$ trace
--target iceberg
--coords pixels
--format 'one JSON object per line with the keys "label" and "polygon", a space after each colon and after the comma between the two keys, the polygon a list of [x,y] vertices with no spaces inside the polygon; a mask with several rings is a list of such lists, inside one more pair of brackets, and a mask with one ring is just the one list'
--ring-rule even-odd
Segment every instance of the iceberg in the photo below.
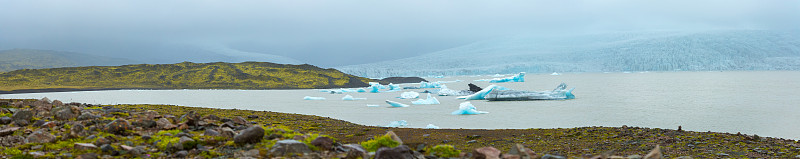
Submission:
{"label": "iceberg", "polygon": [[426,99],[419,99],[415,101],[412,101],[412,104],[419,105],[425,105],[436,104],[440,104],[440,102],[434,96],[433,98],[429,92]]}
{"label": "iceberg", "polygon": [[504,75],[496,74],[491,77],[504,77]]}
{"label": "iceberg", "polygon": [[572,93],[574,88],[567,90],[567,86],[565,83],[561,83],[561,84],[551,91],[528,91],[506,90],[500,90],[492,91],[485,96],[485,99],[492,101],[514,101],[537,100],[557,100],[574,99],[575,97]]}
{"label": "iceberg", "polygon": [[385,126],[386,127],[404,127],[408,125],[408,123],[404,120],[400,120],[398,121],[394,121],[390,122],[391,123]]}
{"label": "iceberg", "polygon": [[398,91],[404,89],[398,85],[400,84],[394,84],[390,83],[389,85],[389,89],[392,90]]}
{"label": "iceberg", "polygon": [[419,93],[415,92],[402,92],[400,98],[403,99],[408,99],[417,98],[419,97]]}
{"label": "iceberg", "polygon": [[360,93],[367,92],[366,89],[362,88],[359,88],[355,91]]}
{"label": "iceberg", "polygon": [[432,124],[428,124],[426,127],[426,129],[439,129],[439,127]]}
{"label": "iceberg", "polygon": [[380,89],[387,89],[387,87],[378,83],[379,82],[369,82],[369,85],[373,86],[377,86],[379,90]]}
{"label": "iceberg", "polygon": [[366,100],[366,98],[354,98],[354,97],[350,95],[347,95],[343,97],[342,100],[347,101],[362,100]]}
{"label": "iceberg", "polygon": [[441,87],[442,88],[437,91],[436,92],[437,95],[442,96],[464,96],[473,94],[474,92],[466,90],[454,90],[448,89],[446,85],[442,85]]}
{"label": "iceberg", "polygon": [[390,106],[395,107],[409,107],[409,105],[404,104],[397,102],[388,100],[384,101],[390,105]]}
{"label": "iceberg", "polygon": [[560,73],[554,72],[550,75],[562,75]]}
{"label": "iceberg", "polygon": [[481,111],[477,111],[475,107],[469,102],[464,102],[460,104],[459,109],[451,113],[451,114],[456,115],[466,115],[483,114],[487,113],[489,112]]}
{"label": "iceberg", "polygon": [[433,82],[429,83],[429,82],[422,81],[421,83],[420,81],[420,85],[419,88],[441,88],[441,84],[437,82]]}
{"label": "iceberg", "polygon": [[316,97],[306,96],[305,95],[304,100],[325,100],[325,98],[323,97]]}
{"label": "iceberg", "polygon": [[485,100],[485,96],[491,92],[495,90],[508,90],[510,89],[500,86],[495,85],[491,85],[487,87],[478,92],[475,93],[471,95],[458,97],[459,99],[472,100]]}
{"label": "iceberg", "polygon": [[371,105],[367,105],[367,107],[379,107],[381,105],[373,105],[369,104]]}
{"label": "iceberg", "polygon": [[524,82],[524,80],[525,72],[520,72],[520,73],[514,76],[503,78],[494,79],[489,81],[491,83],[496,83],[513,82]]}
{"label": "iceberg", "polygon": [[433,77],[434,78],[444,78],[444,75],[441,75]]}

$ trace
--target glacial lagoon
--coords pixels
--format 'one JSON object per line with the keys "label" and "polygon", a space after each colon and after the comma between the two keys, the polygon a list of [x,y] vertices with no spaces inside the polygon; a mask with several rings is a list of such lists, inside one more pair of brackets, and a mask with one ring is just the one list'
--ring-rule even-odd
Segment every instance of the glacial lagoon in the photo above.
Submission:
{"label": "glacial lagoon", "polygon": [[[485,111],[490,113],[477,115],[450,115],[464,100],[451,96],[436,96],[441,104],[435,105],[414,105],[410,102],[418,99],[399,99],[401,93],[407,91],[425,91],[420,89],[381,93],[354,93],[332,94],[315,90],[125,90],[11,94],[0,95],[0,98],[40,98],[45,97],[66,102],[78,102],[98,104],[164,104],[216,108],[260,110],[326,116],[366,125],[387,125],[394,121],[404,120],[408,123],[407,127],[423,128],[430,124],[445,128],[487,129],[566,128],[592,126],[618,127],[623,125],[643,127],[677,129],[680,125],[684,130],[741,133],[792,139],[800,139],[800,98],[800,72],[790,71],[759,71],[755,72],[641,72],[619,73],[564,73],[560,75],[540,74],[527,74],[525,82],[509,83],[496,83],[501,86],[518,90],[550,90],[563,82],[575,88],[576,99],[568,100],[524,101],[469,101],[480,111]],[[451,89],[467,89],[467,83],[473,83],[482,87],[489,86],[488,82],[475,80],[496,78],[491,76],[460,76],[461,77],[426,78],[430,81],[448,81],[447,87]],[[410,105],[410,107],[390,108],[385,99]],[[327,100],[303,100],[304,96],[323,97]],[[342,101],[345,95],[367,100]],[[400,86],[414,86],[419,84],[404,84]],[[428,95],[421,93],[419,97],[424,98]]]}

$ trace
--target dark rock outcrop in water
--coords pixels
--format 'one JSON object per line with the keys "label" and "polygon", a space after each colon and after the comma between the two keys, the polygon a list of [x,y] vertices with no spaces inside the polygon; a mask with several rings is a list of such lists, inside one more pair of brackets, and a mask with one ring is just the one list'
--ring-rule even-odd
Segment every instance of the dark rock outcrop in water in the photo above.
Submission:
{"label": "dark rock outcrop in water", "polygon": [[471,83],[469,83],[468,86],[469,86],[469,90],[473,92],[478,92],[482,90],[483,89]]}
{"label": "dark rock outcrop in water", "polygon": [[377,81],[379,83],[384,85],[392,83],[394,84],[405,83],[418,83],[424,81],[424,82],[428,82],[428,81],[422,78],[418,77],[389,77]]}

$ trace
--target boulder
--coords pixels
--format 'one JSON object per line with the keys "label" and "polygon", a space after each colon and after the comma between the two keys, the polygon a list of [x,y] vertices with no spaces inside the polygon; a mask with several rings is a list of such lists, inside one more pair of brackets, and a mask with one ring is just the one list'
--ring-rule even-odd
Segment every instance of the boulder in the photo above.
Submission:
{"label": "boulder", "polygon": [[179,144],[180,144],[184,150],[189,150],[195,148],[197,143],[196,141],[188,137],[184,136],[180,137],[178,145]]}
{"label": "boulder", "polygon": [[242,125],[246,125],[248,123],[247,120],[242,117],[238,116],[234,117],[232,120],[235,124]]}
{"label": "boulder", "polygon": [[181,116],[180,121],[185,121],[186,125],[191,126],[197,126],[197,122],[200,121],[200,117],[195,111],[191,111]]}
{"label": "boulder", "polygon": [[16,131],[22,128],[20,127],[7,127],[9,128],[5,128],[1,130],[0,131],[0,137],[1,137],[13,134]]}
{"label": "boulder", "polygon": [[68,138],[79,138],[85,135],[84,130],[84,126],[80,124],[74,124],[76,125],[71,125],[69,135],[68,133]]}
{"label": "boulder", "polygon": [[155,121],[147,119],[143,119],[145,120],[141,120],[134,122],[133,121],[133,126],[145,128],[144,129],[154,128],[158,125]]}
{"label": "boulder", "polygon": [[478,159],[500,159],[500,157],[501,151],[493,147],[483,147],[475,149],[474,148],[473,155],[474,155],[473,158]]}
{"label": "boulder", "polygon": [[159,118],[159,116],[158,112],[152,110],[149,110],[145,111],[142,115],[142,117],[143,119],[152,120],[156,119],[158,116]]}
{"label": "boulder", "polygon": [[91,150],[99,148],[95,145],[91,143],[75,143],[74,146],[75,149],[82,150]]}
{"label": "boulder", "polygon": [[13,119],[9,117],[5,116],[4,117],[0,117],[0,124],[4,125],[9,124],[13,121]]}
{"label": "boulder", "polygon": [[515,155],[519,156],[520,159],[529,159],[538,158],[534,152],[530,149],[526,148],[521,144],[514,144],[510,149],[508,153],[506,154],[511,155]]}
{"label": "boulder", "polygon": [[257,115],[249,115],[248,118],[251,119],[256,119],[260,117]]}
{"label": "boulder", "polygon": [[175,153],[174,153],[172,157],[175,158],[183,158],[188,156],[189,155],[188,151],[182,150],[184,151],[179,151]]}
{"label": "boulder", "polygon": [[74,106],[63,106],[59,107],[53,108],[51,112],[56,120],[68,120],[70,119],[79,117],[81,114],[80,109]]}
{"label": "boulder", "polygon": [[37,130],[39,131],[36,131],[27,136],[25,140],[27,144],[28,143],[50,143],[55,142],[56,138],[56,136],[42,130]]}
{"label": "boulder", "polygon": [[269,152],[271,155],[278,156],[286,156],[292,154],[299,154],[310,153],[312,152],[307,145],[299,141],[295,140],[283,140],[276,142],[270,150]]}
{"label": "boulder", "polygon": [[417,152],[412,150],[408,147],[405,145],[400,145],[400,146],[393,148],[383,147],[378,149],[375,154],[375,159],[424,159],[424,156],[423,156]]}
{"label": "boulder", "polygon": [[30,121],[33,117],[33,112],[29,110],[22,110],[14,113],[11,118],[12,118],[14,123],[19,126],[26,126],[30,124]]}
{"label": "boulder", "polygon": [[220,117],[219,117],[215,115],[211,114],[207,116],[202,119],[216,120],[220,120]]}
{"label": "boulder", "polygon": [[84,120],[91,120],[96,119],[101,117],[99,116],[87,113],[86,113],[79,115],[77,118],[77,120],[81,121]]}
{"label": "boulder", "polygon": [[392,140],[396,141],[401,145],[403,144],[402,140],[392,131],[388,131],[385,135],[389,135],[390,136]]}
{"label": "boulder", "polygon": [[235,131],[230,128],[224,127],[220,129],[220,134],[225,137],[229,138],[233,138],[236,134]]}
{"label": "boulder", "polygon": [[109,133],[124,135],[126,132],[126,131],[134,129],[133,128],[133,126],[127,121],[123,119],[116,119],[110,123],[106,124],[103,130]]}
{"label": "boulder", "polygon": [[314,146],[315,146],[321,150],[328,151],[333,150],[333,146],[334,142],[331,138],[327,137],[318,137],[312,141],[311,142],[310,144]]}
{"label": "boulder", "polygon": [[171,123],[167,118],[160,118],[160,119],[156,121],[156,123],[159,129],[166,130],[173,129],[177,127]]}
{"label": "boulder", "polygon": [[567,159],[566,157],[555,155],[545,154],[545,155],[540,158],[542,159]]}
{"label": "boulder", "polygon": [[253,126],[243,130],[238,134],[234,136],[234,143],[241,145],[248,144],[252,144],[260,142],[263,137],[264,137],[265,131],[261,126]]}
{"label": "boulder", "polygon": [[222,135],[218,132],[212,129],[207,129],[205,130],[203,135],[206,136],[220,136]]}
{"label": "boulder", "polygon": [[94,153],[87,153],[80,155],[75,158],[77,159],[97,159],[98,157],[98,155]]}
{"label": "boulder", "polygon": [[343,145],[342,147],[347,153],[346,152],[346,157],[343,158],[345,159],[355,159],[359,158],[366,159],[370,158],[368,152],[359,144],[346,144],[348,145]]}
{"label": "boulder", "polygon": [[661,152],[660,147],[658,144],[654,149],[649,152],[644,158],[645,159],[659,159],[663,158],[663,154]]}

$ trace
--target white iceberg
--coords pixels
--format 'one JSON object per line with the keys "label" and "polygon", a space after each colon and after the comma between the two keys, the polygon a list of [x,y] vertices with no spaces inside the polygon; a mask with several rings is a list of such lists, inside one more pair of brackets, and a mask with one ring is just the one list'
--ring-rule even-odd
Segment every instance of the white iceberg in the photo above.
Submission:
{"label": "white iceberg", "polygon": [[405,92],[401,93],[400,98],[403,99],[408,99],[417,98],[419,97],[419,93],[415,92],[411,92],[411,91],[409,92]]}
{"label": "white iceberg", "polygon": [[316,97],[306,96],[305,95],[304,100],[325,100],[325,98],[323,97]]}
{"label": "white iceberg", "polygon": [[425,127],[428,129],[438,129],[441,128],[432,124],[429,124]]}
{"label": "white iceberg", "polygon": [[467,90],[454,90],[448,89],[446,85],[442,85],[440,90],[432,91],[429,92],[435,93],[440,96],[465,96],[473,94],[474,92]]}
{"label": "white iceberg", "polygon": [[378,107],[381,105],[376,105],[368,104],[367,107]]}
{"label": "white iceberg", "polygon": [[395,107],[409,107],[409,105],[404,104],[397,102],[388,100],[384,101],[390,105],[390,106]]}
{"label": "white iceberg", "polygon": [[554,72],[550,75],[562,75],[560,73]]}
{"label": "white iceberg", "polygon": [[434,78],[444,78],[444,75],[441,75],[433,77]]}
{"label": "white iceberg", "polygon": [[468,96],[464,96],[458,97],[459,99],[472,100],[485,100],[485,96],[494,90],[508,90],[510,89],[500,86],[495,85],[491,85],[485,88],[480,91]]}
{"label": "white iceberg", "polygon": [[491,83],[496,83],[513,82],[524,82],[524,80],[525,72],[520,72],[520,73],[514,76],[503,78],[494,79],[489,81]]}
{"label": "white iceberg", "polygon": [[398,85],[400,84],[394,84],[390,83],[389,85],[389,89],[392,90],[402,90],[403,88]]}
{"label": "white iceberg", "polygon": [[485,96],[485,100],[486,99],[490,101],[515,101],[538,100],[555,100],[574,99],[575,97],[572,93],[574,88],[567,90],[567,86],[565,83],[561,83],[561,84],[551,91],[528,91],[506,90],[498,90],[492,91]]}
{"label": "white iceberg", "polygon": [[354,98],[354,97],[350,95],[347,95],[343,97],[342,100],[347,101],[362,100],[366,100],[366,98]]}
{"label": "white iceberg", "polygon": [[475,106],[474,106],[469,102],[464,102],[460,104],[459,109],[451,113],[451,114],[456,115],[466,115],[483,114],[487,113],[489,112],[481,111],[477,111]]}
{"label": "white iceberg", "polygon": [[490,77],[504,77],[504,75],[496,74],[492,76]]}
{"label": "white iceberg", "polygon": [[412,101],[412,104],[419,105],[425,105],[436,104],[440,104],[440,102],[434,96],[433,98],[429,92],[426,99],[419,99],[415,101]]}
{"label": "white iceberg", "polygon": [[394,121],[390,122],[391,123],[385,126],[386,127],[404,127],[408,125],[408,123],[404,120],[400,120],[398,121]]}

